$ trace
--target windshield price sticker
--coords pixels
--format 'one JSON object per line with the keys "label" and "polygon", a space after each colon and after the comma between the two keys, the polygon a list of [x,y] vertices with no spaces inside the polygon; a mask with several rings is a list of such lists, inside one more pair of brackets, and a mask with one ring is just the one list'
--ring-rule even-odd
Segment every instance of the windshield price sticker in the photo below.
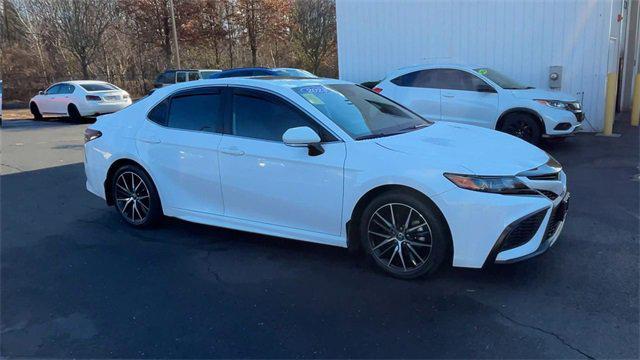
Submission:
{"label": "windshield price sticker", "polygon": [[311,86],[303,87],[299,88],[299,92],[303,94],[322,94],[327,93],[330,91],[323,86],[319,85],[314,85],[316,86]]}

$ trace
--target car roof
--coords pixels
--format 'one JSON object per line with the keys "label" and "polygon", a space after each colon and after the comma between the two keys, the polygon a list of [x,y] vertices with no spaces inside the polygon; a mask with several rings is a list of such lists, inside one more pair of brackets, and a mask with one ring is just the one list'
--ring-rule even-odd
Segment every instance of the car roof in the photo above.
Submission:
{"label": "car roof", "polygon": [[433,69],[450,69],[471,70],[485,67],[485,66],[474,64],[447,63],[446,63],[431,63],[427,64],[418,64],[399,68],[389,72],[385,77],[385,79],[388,79],[409,73],[415,71]]}
{"label": "car roof", "polygon": [[236,77],[209,79],[203,79],[175,84],[157,89],[154,94],[158,93],[163,97],[177,90],[183,89],[187,89],[209,85],[246,86],[270,90],[289,89],[306,86],[342,84],[353,84],[353,83],[341,80],[329,78],[288,77],[270,76],[255,76],[251,77]]}

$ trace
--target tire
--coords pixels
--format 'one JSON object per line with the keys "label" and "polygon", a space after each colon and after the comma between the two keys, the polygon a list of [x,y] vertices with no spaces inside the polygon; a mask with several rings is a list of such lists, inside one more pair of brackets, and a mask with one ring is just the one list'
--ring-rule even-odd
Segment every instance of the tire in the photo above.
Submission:
{"label": "tire", "polygon": [[76,106],[74,104],[70,104],[68,107],[68,114],[71,121],[76,122],[81,122],[83,118]]}
{"label": "tire", "polygon": [[42,121],[43,119],[43,117],[39,110],[38,106],[33,101],[30,105],[30,111],[33,116],[35,121]]}
{"label": "tire", "polygon": [[[447,257],[450,240],[449,233],[444,219],[434,204],[422,200],[411,192],[394,190],[382,194],[373,199],[364,209],[359,220],[359,236],[366,253],[380,269],[395,277],[405,279],[411,279],[435,272]],[[395,229],[391,216],[392,209],[395,222]]]}
{"label": "tire", "polygon": [[504,120],[500,129],[499,130],[522,139],[535,145],[540,142],[542,134],[542,130],[540,125],[536,119],[532,115],[525,113],[512,113],[505,116]]}
{"label": "tire", "polygon": [[141,228],[151,227],[155,225],[162,219],[163,215],[160,199],[156,188],[152,180],[140,167],[132,165],[125,165],[118,169],[111,180],[111,188],[114,199],[115,207],[116,212],[130,225],[134,227]]}

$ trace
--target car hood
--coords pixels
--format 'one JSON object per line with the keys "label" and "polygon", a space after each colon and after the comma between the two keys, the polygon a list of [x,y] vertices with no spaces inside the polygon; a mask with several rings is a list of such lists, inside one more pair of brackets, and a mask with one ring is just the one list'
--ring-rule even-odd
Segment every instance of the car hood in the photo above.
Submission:
{"label": "car hood", "polygon": [[509,90],[516,98],[533,100],[538,99],[568,101],[570,102],[578,100],[575,97],[569,94],[561,92],[539,89],[524,89],[520,90]]}
{"label": "car hood", "polygon": [[[451,169],[455,169],[461,166],[469,170],[470,174],[481,175],[515,175],[521,172],[535,168],[547,162],[549,158],[548,154],[539,148],[511,135],[488,129],[468,125],[437,122],[429,127],[399,135],[375,139],[379,145],[390,150],[407,154],[411,156],[419,156],[451,164]],[[446,171],[452,170],[442,169]]]}

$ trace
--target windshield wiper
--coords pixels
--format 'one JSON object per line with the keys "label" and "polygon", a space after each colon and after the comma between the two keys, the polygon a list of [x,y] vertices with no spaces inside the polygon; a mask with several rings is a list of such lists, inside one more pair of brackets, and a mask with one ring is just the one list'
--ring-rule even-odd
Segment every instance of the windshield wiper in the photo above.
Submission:
{"label": "windshield wiper", "polygon": [[389,133],[372,133],[374,134],[369,134],[356,137],[355,140],[362,140],[371,139],[393,135],[392,133],[388,134]]}

